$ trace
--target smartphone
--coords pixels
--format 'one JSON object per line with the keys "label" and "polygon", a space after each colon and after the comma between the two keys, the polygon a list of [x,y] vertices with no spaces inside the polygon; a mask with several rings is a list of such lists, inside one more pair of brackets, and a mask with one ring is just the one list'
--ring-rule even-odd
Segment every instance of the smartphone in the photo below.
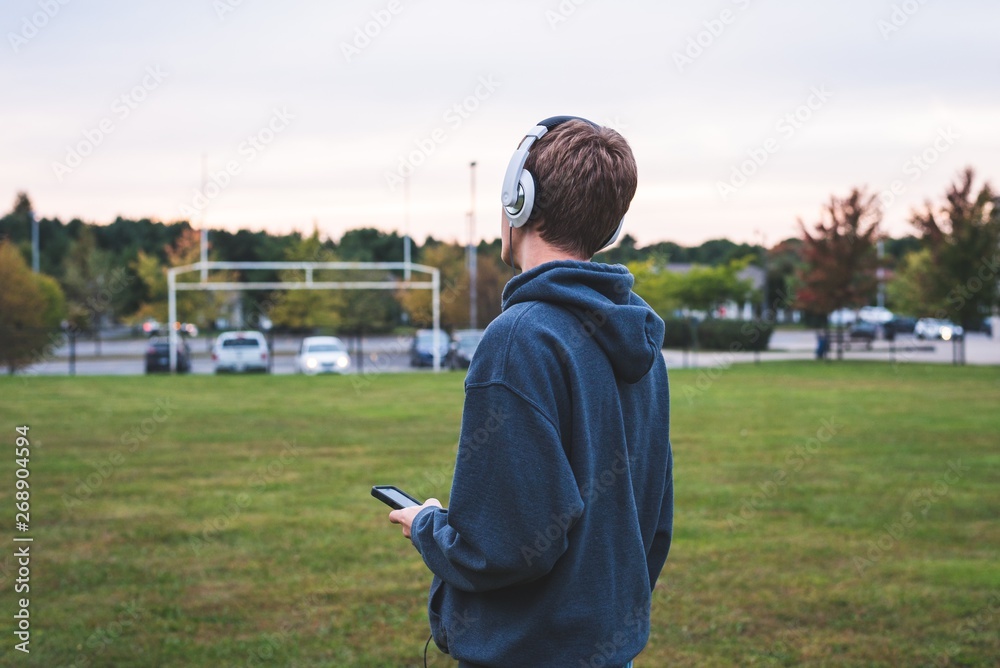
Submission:
{"label": "smartphone", "polygon": [[394,486],[382,485],[377,485],[372,487],[371,492],[372,496],[394,509],[400,509],[408,507],[423,505],[421,502]]}

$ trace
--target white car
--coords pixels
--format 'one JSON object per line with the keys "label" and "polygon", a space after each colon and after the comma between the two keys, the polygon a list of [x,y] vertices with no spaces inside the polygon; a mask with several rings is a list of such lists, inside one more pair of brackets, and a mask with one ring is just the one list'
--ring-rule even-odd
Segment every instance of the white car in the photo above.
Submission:
{"label": "white car", "polygon": [[828,322],[832,325],[851,325],[855,323],[857,319],[857,313],[854,309],[844,308],[831,313],[828,318]]}
{"label": "white car", "polygon": [[350,368],[351,360],[346,346],[339,338],[330,336],[316,336],[303,339],[296,357],[296,370],[302,373],[310,375],[321,373],[344,373]]}
{"label": "white car", "polygon": [[268,360],[269,356],[268,347],[265,337],[258,331],[238,331],[224,333],[218,336],[213,347],[212,357],[214,364],[215,373],[228,372],[268,372],[269,368]]}
{"label": "white car", "polygon": [[918,339],[940,339],[944,341],[949,341],[953,339],[961,339],[964,335],[964,329],[960,326],[953,323],[947,320],[942,320],[931,318],[921,318],[916,323],[914,329],[914,336]]}
{"label": "white car", "polygon": [[894,315],[893,312],[883,307],[873,306],[865,306],[860,309],[858,313],[858,319],[878,325],[883,325],[893,319]]}

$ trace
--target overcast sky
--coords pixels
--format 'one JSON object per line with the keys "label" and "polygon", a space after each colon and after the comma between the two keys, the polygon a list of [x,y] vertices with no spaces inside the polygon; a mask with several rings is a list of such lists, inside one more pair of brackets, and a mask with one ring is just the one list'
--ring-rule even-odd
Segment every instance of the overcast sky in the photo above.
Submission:
{"label": "overcast sky", "polygon": [[[517,142],[535,122],[550,115],[575,113],[617,128],[632,144],[639,168],[639,188],[625,227],[642,244],[668,239],[691,245],[717,236],[753,242],[759,229],[770,244],[796,233],[795,220],[815,221],[824,201],[855,186],[898,191],[884,213],[889,233],[906,233],[910,209],[928,198],[939,199],[960,168],[972,164],[982,179],[1000,180],[999,3],[982,0],[845,0],[835,3],[747,0],[673,2],[589,0],[487,3],[434,0],[339,2],[204,0],[130,3],[95,0],[5,0],[2,16],[0,210],[10,210],[17,191],[28,190],[39,216],[109,222],[117,216],[205,220],[210,227],[310,231],[315,220],[323,235],[338,237],[344,230],[365,225],[403,232],[407,219],[412,236],[466,240],[471,161],[477,161],[475,203],[478,237],[497,236],[501,175]],[[201,186],[203,153],[212,179],[203,202],[196,194]],[[408,219],[400,176],[411,171]]]}

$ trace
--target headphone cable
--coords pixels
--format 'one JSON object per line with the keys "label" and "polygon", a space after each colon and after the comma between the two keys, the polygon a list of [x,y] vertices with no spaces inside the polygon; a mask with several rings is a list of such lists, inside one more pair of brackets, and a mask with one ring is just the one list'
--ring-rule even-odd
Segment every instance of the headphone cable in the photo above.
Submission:
{"label": "headphone cable", "polygon": [[433,634],[431,634],[426,642],[423,654],[423,658],[424,668],[427,668],[427,654],[430,642],[433,637]]}

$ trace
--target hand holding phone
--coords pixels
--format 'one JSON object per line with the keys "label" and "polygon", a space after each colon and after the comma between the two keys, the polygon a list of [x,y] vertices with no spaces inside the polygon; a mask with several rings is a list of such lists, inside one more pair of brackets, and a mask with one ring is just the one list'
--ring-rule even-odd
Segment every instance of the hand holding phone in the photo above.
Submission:
{"label": "hand holding phone", "polygon": [[394,486],[384,485],[377,485],[372,487],[371,495],[384,503],[390,507],[397,510],[404,508],[423,505],[420,501]]}

